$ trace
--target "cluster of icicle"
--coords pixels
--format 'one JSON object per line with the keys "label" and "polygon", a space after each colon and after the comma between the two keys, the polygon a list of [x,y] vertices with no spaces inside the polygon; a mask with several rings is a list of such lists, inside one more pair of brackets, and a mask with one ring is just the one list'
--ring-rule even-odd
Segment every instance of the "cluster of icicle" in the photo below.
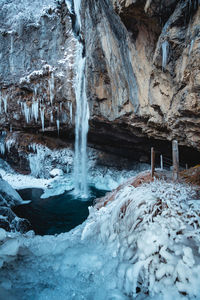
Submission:
{"label": "cluster of icicle", "polygon": [[[23,100],[18,100],[17,104],[20,106],[21,114],[24,115],[27,124],[34,121],[36,123],[38,123],[40,117],[43,132],[45,129],[45,110],[46,106],[45,105],[44,100],[39,94],[38,89],[38,85],[35,85],[31,104],[27,104],[27,102]],[[54,122],[53,117],[53,102],[55,95],[55,84],[54,75],[52,71],[50,79],[48,80],[49,96],[49,105],[51,106],[50,117],[50,122],[52,123]],[[0,113],[3,113],[3,108],[6,115],[8,112],[8,94],[4,95],[1,91],[0,94]],[[69,108],[70,118],[70,123],[72,124],[73,113],[72,108],[72,104],[71,102],[67,102],[68,110]],[[56,107],[57,111],[57,115],[62,114],[62,103],[60,103],[59,107]],[[59,135],[60,125],[60,121],[58,117],[56,121],[56,122],[58,133]]]}
{"label": "cluster of icicle", "polygon": [[13,138],[9,138],[11,139],[6,140],[7,133],[6,131],[2,131],[0,134],[0,152],[3,156],[7,150],[8,153],[9,152],[10,152],[11,147],[15,144],[16,140]]}
{"label": "cluster of icicle", "polygon": [[143,294],[148,294],[155,299],[158,294],[168,297],[163,299],[182,299],[182,295],[186,295],[190,299],[200,296],[200,201],[195,199],[195,193],[190,186],[169,183],[158,181],[135,188],[128,184],[107,196],[104,203],[100,209],[91,208],[89,217],[82,235],[83,240],[87,239],[94,235],[110,249],[113,257],[119,257],[120,261],[119,266],[117,271],[119,280],[118,287],[131,297],[136,297],[139,291]]}

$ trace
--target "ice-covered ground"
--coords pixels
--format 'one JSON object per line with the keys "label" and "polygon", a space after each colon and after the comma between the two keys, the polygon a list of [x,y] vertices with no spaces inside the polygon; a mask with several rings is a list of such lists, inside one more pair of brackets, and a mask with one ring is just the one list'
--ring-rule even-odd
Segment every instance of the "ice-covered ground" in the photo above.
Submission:
{"label": "ice-covered ground", "polygon": [[90,208],[90,214],[88,218],[82,225],[67,233],[56,236],[35,236],[30,232],[25,235],[10,233],[0,230],[0,299],[59,300],[57,299],[113,300],[134,299],[137,295],[137,299],[200,299],[200,218],[200,200],[195,200],[195,192],[188,186],[156,181],[136,188],[130,185],[125,185],[117,193],[110,195],[111,201],[100,209]]}

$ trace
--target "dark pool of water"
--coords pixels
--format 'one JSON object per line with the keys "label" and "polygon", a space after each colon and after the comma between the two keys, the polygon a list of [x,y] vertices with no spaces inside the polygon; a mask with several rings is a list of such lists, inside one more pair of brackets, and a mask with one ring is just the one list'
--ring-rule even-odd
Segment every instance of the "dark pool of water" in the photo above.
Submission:
{"label": "dark pool of water", "polygon": [[91,206],[95,198],[101,197],[105,195],[106,191],[100,190],[93,188],[90,189],[90,197],[85,201],[83,201],[79,198],[75,198],[72,193],[68,192],[61,195],[57,196],[50,197],[46,199],[41,199],[40,197],[43,192],[41,189],[31,188],[33,189],[26,189],[18,191],[21,196],[24,200],[31,200],[30,204],[26,204],[17,206],[13,209],[16,214],[17,215],[22,218],[28,219],[32,226],[32,227],[36,234],[43,235],[57,234],[68,231],[80,224],[88,217],[88,206]]}

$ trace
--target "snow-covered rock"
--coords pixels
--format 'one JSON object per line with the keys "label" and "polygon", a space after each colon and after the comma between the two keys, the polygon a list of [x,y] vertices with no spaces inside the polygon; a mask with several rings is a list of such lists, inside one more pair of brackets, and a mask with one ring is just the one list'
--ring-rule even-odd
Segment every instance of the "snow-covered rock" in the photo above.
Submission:
{"label": "snow-covered rock", "polygon": [[[18,192],[14,190],[12,186],[7,182],[1,178],[0,179],[0,227],[5,229],[8,231],[18,231],[25,232],[30,229],[30,224],[27,220],[20,218],[19,219],[13,211],[12,212],[12,207],[25,203],[22,199]],[[4,231],[0,233],[0,242],[2,233],[4,236]]]}
{"label": "snow-covered rock", "polygon": [[22,203],[23,201],[19,194],[14,190],[10,184],[1,178],[0,179],[0,205],[4,203],[7,206],[12,206],[17,205]]}
{"label": "snow-covered rock", "polygon": [[[200,231],[200,205],[199,201],[195,202],[196,196],[195,191],[189,186],[158,181],[134,188],[130,182],[104,198],[107,202],[101,208],[91,207],[88,219],[81,225],[67,233],[56,236],[34,236],[31,232],[24,235],[9,233],[4,232],[0,250],[1,258],[7,266],[0,269],[0,285],[10,294],[14,293],[16,300],[21,299],[53,300],[57,299],[76,300],[85,299],[106,300],[145,299],[163,300],[168,299],[200,299],[200,293]],[[4,249],[11,240],[15,240],[10,250],[14,256],[6,256]]]}
{"label": "snow-covered rock", "polygon": [[50,173],[51,177],[62,176],[63,175],[63,171],[60,169],[54,168],[56,169],[51,170]]}

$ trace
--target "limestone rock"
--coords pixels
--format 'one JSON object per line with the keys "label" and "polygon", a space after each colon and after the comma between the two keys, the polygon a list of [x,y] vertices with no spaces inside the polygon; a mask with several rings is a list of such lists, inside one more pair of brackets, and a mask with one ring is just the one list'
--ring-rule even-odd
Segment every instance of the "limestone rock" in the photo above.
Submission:
{"label": "limestone rock", "polygon": [[43,1],[40,6],[36,0],[19,3],[15,0],[5,1],[3,0],[0,15],[0,55],[1,59],[0,70],[0,126],[11,130],[31,130],[36,133],[43,130],[52,131],[56,131],[58,121],[63,128],[71,128],[73,123],[72,116],[72,112],[75,108],[74,99],[73,81],[74,73],[74,53],[76,49],[76,41],[73,35],[70,14],[65,3],[58,1]]}
{"label": "limestone rock", "polygon": [[94,1],[84,1],[84,33],[86,46],[87,64],[87,90],[92,118],[91,123],[99,122],[103,126],[107,122],[117,130],[128,128],[129,133],[138,136],[137,129],[140,128],[140,136],[162,140],[171,140],[176,138],[181,145],[189,146],[200,151],[200,81],[200,50],[199,46],[200,30],[200,9],[198,1],[164,1],[149,0],[145,1],[135,0],[114,0]]}

